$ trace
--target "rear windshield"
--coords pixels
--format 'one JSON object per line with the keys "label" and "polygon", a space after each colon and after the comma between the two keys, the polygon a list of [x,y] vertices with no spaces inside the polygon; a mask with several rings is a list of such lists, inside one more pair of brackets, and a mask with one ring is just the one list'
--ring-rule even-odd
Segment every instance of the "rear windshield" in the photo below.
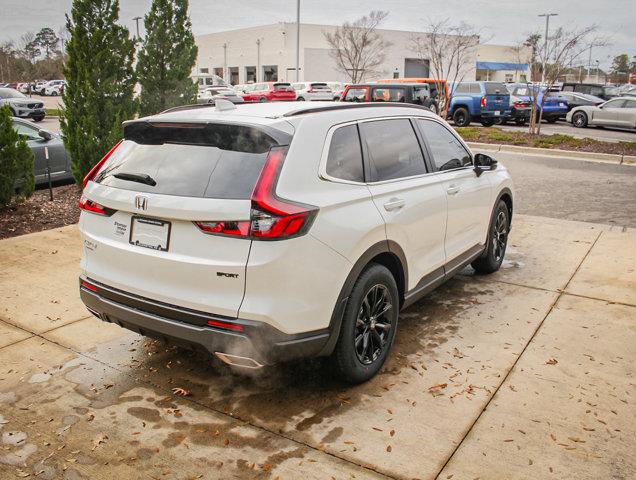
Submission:
{"label": "rear windshield", "polygon": [[282,91],[293,91],[293,89],[290,83],[275,83],[273,86],[275,90]]}
{"label": "rear windshield", "polygon": [[508,91],[504,83],[487,83],[489,82],[485,83],[486,94],[508,94]]}
{"label": "rear windshield", "polygon": [[328,85],[325,83],[312,83],[311,86],[314,90],[328,90],[330,89]]}
{"label": "rear windshield", "polygon": [[[224,199],[249,199],[252,191],[271,147],[279,144],[274,138],[260,128],[242,125],[220,124],[178,124],[174,126],[155,126],[145,122],[126,124],[124,140],[94,180],[98,183],[112,187],[143,192],[179,196]],[[130,177],[141,179],[136,181]]]}

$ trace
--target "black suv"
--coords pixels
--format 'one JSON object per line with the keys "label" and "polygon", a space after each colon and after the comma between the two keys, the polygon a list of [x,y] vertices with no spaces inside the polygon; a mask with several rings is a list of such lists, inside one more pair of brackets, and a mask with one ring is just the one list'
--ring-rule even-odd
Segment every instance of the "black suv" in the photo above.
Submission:
{"label": "black suv", "polygon": [[564,82],[560,91],[567,92],[577,92],[595,96],[603,99],[604,100],[608,100],[619,95],[618,87],[588,83],[584,83]]}

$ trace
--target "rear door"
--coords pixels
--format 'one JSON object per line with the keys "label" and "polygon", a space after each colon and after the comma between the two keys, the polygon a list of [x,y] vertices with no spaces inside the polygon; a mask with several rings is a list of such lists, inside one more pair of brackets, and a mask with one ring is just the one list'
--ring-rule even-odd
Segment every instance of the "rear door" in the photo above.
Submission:
{"label": "rear door", "polygon": [[138,122],[126,127],[124,140],[108,160],[93,181],[89,182],[84,191],[84,196],[105,208],[108,216],[83,212],[80,227],[84,241],[84,273],[93,280],[144,297],[215,314],[236,317],[244,292],[245,272],[251,241],[239,235],[206,233],[194,222],[208,222],[207,226],[225,222],[225,227],[239,229],[237,222],[249,221],[252,190],[271,147],[281,141],[258,127],[222,124],[174,124],[163,126],[159,123]]}
{"label": "rear door", "polygon": [[610,126],[619,124],[619,116],[623,109],[622,108],[626,100],[616,99],[605,102],[600,108],[594,111],[593,120],[594,118],[594,124],[601,125],[606,125]]}
{"label": "rear door", "polygon": [[433,167],[437,173],[436,177],[442,181],[447,204],[448,215],[446,224],[445,243],[446,262],[452,266],[454,262],[461,263],[465,256],[475,252],[485,242],[492,208],[490,174],[486,171],[479,177],[474,173],[471,154],[447,127],[432,119],[419,119],[417,123],[425,139],[432,157]]}
{"label": "rear door", "polygon": [[367,168],[369,185],[374,204],[384,219],[386,226],[387,238],[398,243],[405,253],[408,269],[408,291],[416,288],[421,281],[425,283],[441,273],[445,261],[444,246],[444,235],[446,227],[446,201],[441,179],[435,175],[428,175],[423,152],[411,120],[407,118],[391,118],[360,122],[359,126]]}

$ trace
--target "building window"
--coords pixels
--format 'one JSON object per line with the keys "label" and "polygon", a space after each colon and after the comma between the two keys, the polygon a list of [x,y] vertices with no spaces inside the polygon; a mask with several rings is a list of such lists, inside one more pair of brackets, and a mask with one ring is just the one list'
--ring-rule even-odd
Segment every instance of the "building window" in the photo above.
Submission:
{"label": "building window", "polygon": [[266,65],[262,67],[263,69],[263,81],[269,82],[270,81],[278,81],[278,66],[276,65]]}
{"label": "building window", "polygon": [[514,80],[514,75],[512,74],[507,74],[509,73],[505,74],[505,82],[508,83],[512,83]]}
{"label": "building window", "polygon": [[224,71],[223,67],[217,67],[215,68],[214,69],[214,74],[222,78],[224,78]]}
{"label": "building window", "polygon": [[200,68],[200,73],[206,74],[209,73],[209,68]]}
{"label": "building window", "polygon": [[239,67],[229,67],[229,80],[230,84],[235,85],[239,84]]}
{"label": "building window", "polygon": [[246,66],[245,69],[245,83],[253,83],[257,81],[256,76],[256,67],[254,66]]}

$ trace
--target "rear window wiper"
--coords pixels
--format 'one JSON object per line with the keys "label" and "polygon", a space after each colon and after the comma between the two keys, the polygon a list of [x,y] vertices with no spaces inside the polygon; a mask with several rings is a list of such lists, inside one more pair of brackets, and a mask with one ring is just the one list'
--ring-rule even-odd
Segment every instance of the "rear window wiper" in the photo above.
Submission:
{"label": "rear window wiper", "polygon": [[123,180],[129,181],[136,182],[152,186],[156,186],[156,182],[153,178],[146,174],[129,173],[123,172],[119,172],[112,175],[115,176],[113,177]]}

